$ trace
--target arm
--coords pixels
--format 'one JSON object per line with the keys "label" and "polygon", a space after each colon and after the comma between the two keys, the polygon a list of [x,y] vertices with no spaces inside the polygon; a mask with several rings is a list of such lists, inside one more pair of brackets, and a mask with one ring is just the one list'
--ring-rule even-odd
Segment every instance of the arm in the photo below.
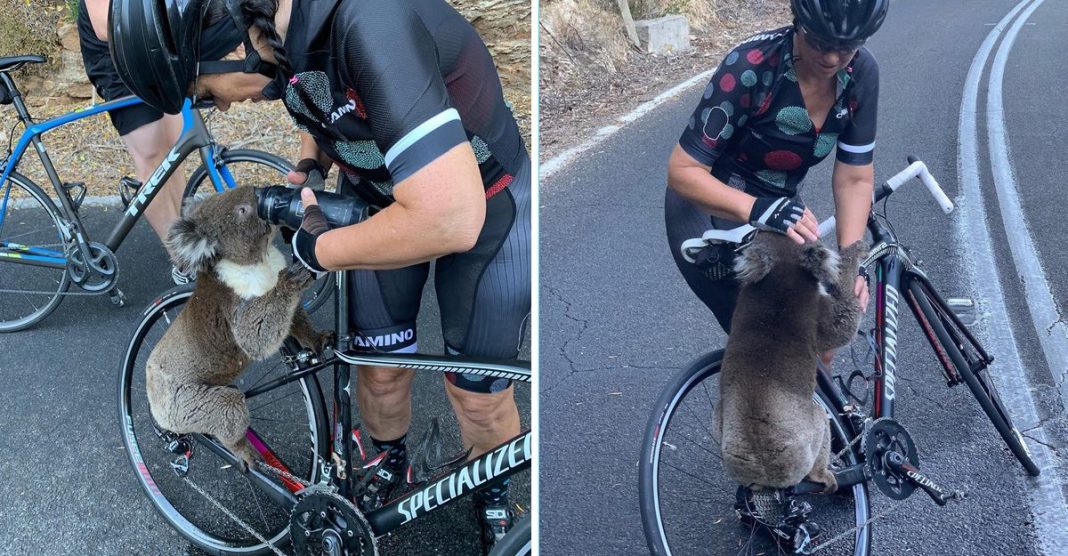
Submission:
{"label": "arm", "polygon": [[86,0],[86,8],[94,31],[98,39],[106,42],[108,39],[107,33],[108,27],[108,13],[110,5],[110,0]]}
{"label": "arm", "polygon": [[397,268],[435,259],[448,254],[470,250],[476,242],[485,218],[485,193],[473,151],[468,143],[456,146],[397,185],[394,190],[395,202],[363,222],[324,233],[315,244],[316,258],[323,267],[331,270],[352,269],[384,269]]}
{"label": "arm", "polygon": [[835,204],[835,213],[837,224],[837,235],[838,245],[842,247],[848,246],[864,238],[867,222],[871,207],[874,182],[874,172],[872,162],[862,166],[849,165],[836,160],[832,175],[832,188]]}
{"label": "arm", "polygon": [[719,217],[747,223],[755,201],[754,197],[739,190],[730,187],[710,174],[711,167],[701,163],[683,149],[680,145],[676,145],[668,161],[668,186],[681,196],[699,206],[702,210]]}

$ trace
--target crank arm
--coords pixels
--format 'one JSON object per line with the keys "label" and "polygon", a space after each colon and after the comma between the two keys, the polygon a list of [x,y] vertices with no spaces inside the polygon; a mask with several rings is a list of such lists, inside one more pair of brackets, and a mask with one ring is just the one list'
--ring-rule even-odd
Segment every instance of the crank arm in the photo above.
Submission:
{"label": "crank arm", "polygon": [[951,500],[958,501],[963,499],[964,495],[962,491],[948,491],[936,483],[914,466],[907,462],[901,455],[894,452],[888,452],[886,461],[893,471],[925,491],[938,506],[944,506]]}

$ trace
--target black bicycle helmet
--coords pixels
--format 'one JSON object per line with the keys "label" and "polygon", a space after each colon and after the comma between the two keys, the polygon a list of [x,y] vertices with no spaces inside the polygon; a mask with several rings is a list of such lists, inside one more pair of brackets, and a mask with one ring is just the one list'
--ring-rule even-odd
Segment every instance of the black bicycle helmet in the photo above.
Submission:
{"label": "black bicycle helmet", "polygon": [[[232,17],[224,17],[204,28],[208,5],[221,0],[112,0],[109,16],[109,48],[118,74],[128,88],[147,103],[167,113],[179,113],[197,74],[243,71],[273,76],[252,46],[236,0],[227,0],[226,7]],[[242,43],[246,44],[246,61],[217,61]]]}
{"label": "black bicycle helmet", "polygon": [[845,44],[862,42],[875,33],[884,22],[889,7],[889,0],[790,0],[794,17],[806,32],[823,41],[832,44]]}

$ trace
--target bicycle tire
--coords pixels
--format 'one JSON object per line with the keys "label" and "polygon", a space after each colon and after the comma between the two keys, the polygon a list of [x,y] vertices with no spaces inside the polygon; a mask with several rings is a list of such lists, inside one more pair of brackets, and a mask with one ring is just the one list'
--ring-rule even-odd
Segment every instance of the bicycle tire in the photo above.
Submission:
{"label": "bicycle tire", "polygon": [[[176,531],[198,548],[217,555],[272,554],[271,547],[257,539],[217,508],[170,468],[170,463],[176,456],[154,430],[144,391],[144,361],[151,350],[149,343],[163,335],[157,326],[163,322],[169,325],[193,292],[189,285],[170,289],[146,309],[126,351],[118,382],[119,421],[124,448],[140,485],[156,510]],[[250,399],[248,404],[254,430],[294,475],[311,482],[317,481],[321,458],[328,458],[329,428],[325,405],[319,383],[313,374],[278,388],[277,394]],[[267,500],[240,472],[218,463],[226,461],[194,440],[187,478],[216,498],[229,501],[228,509],[249,523],[264,524],[260,534],[276,547],[289,543],[289,510],[278,506],[264,507],[261,500]],[[246,370],[235,385],[247,387],[256,368]],[[291,492],[299,489],[299,483],[286,485]],[[307,417],[307,427],[299,426],[299,419]],[[290,406],[278,405],[289,398]],[[269,378],[266,372],[258,381]]]}
{"label": "bicycle tire", "polygon": [[528,514],[520,519],[505,535],[500,541],[495,544],[489,553],[489,556],[526,556],[532,553],[532,532],[531,515]]}
{"label": "bicycle tire", "polygon": [[[42,291],[47,293],[33,294],[0,291],[0,334],[14,332],[31,327],[45,318],[57,308],[70,285],[69,270],[24,265],[9,262],[0,266],[0,290]],[[41,247],[43,242],[50,250],[65,253],[64,220],[55,204],[43,190],[31,180],[14,171],[8,176],[11,184],[25,193],[10,196],[0,231],[0,240],[13,241],[24,244],[31,242],[33,247]],[[50,227],[27,230],[19,225],[32,221],[45,222],[45,215],[51,223]],[[27,315],[17,308],[24,304],[16,300],[17,295],[29,304]],[[35,280],[49,286],[25,285]],[[0,200],[6,185],[0,184]],[[32,206],[31,200],[36,202],[37,207]],[[44,214],[37,214],[43,210]]]}
{"label": "bicycle tire", "polygon": [[[931,298],[936,296],[926,285],[914,279],[909,286],[910,296],[915,303],[936,336],[938,342],[944,350],[991,422],[1014,456],[1031,476],[1038,476],[1040,471],[1024,441],[1022,435],[1012,421],[1007,409],[1002,402],[990,377],[989,367],[980,374],[974,372],[962,350],[966,344],[959,329],[964,325],[940,303],[931,303]],[[935,341],[928,337],[928,341]]]}
{"label": "bicycle tire", "polygon": [[[643,529],[651,555],[672,555],[670,535],[665,529],[660,490],[662,452],[667,443],[668,431],[679,407],[688,394],[719,372],[723,351],[716,351],[701,356],[681,371],[662,391],[655,405],[646,426],[639,463],[639,498]],[[871,549],[870,504],[866,482],[853,485],[851,495],[854,501],[854,516],[852,520],[855,524],[854,546],[851,552],[854,556],[867,556]],[[697,546],[677,547],[673,552],[677,554],[728,552],[718,551],[712,540],[731,546],[730,553],[739,553],[737,542],[750,534],[735,535],[706,533],[705,527],[701,527],[700,535],[707,543]],[[850,426],[835,413],[822,393],[813,397],[827,411],[832,428],[832,443],[836,438],[849,444]],[[847,465],[859,462],[856,446],[845,452]],[[704,515],[710,507],[701,500],[698,511],[685,511],[689,516]],[[711,420],[712,398],[708,395],[707,414]],[[725,520],[714,521],[710,519],[707,530]],[[709,468],[703,466],[698,471],[704,474]],[[678,451],[678,446],[672,446],[672,451]],[[819,522],[819,514],[813,516]]]}
{"label": "bicycle tire", "polygon": [[[223,163],[228,167],[239,185],[246,184],[256,186],[272,185],[285,182],[285,174],[293,168],[292,164],[277,155],[250,149],[225,149],[219,156]],[[334,289],[333,285],[334,277],[333,273],[328,273],[315,280],[302,296],[302,305],[307,313],[312,314],[324,305],[329,299]],[[206,181],[210,182],[207,168],[202,164],[189,176],[183,196],[183,201],[193,198],[199,193],[206,193],[200,188]],[[250,172],[236,172],[233,167],[242,163],[260,164],[282,175],[280,179],[269,180],[267,176],[276,176],[271,172],[254,171]],[[283,245],[282,250],[288,257],[290,250],[289,245]]]}

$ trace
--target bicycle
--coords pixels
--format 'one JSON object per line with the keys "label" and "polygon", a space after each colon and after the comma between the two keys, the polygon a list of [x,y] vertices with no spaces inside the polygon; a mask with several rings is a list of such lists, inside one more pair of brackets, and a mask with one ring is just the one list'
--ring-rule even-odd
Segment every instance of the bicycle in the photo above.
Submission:
{"label": "bicycle", "polygon": [[[903,425],[894,420],[898,317],[901,301],[907,303],[941,364],[949,387],[965,383],[1027,474],[1038,476],[1039,470],[992,383],[989,368],[993,360],[932,285],[907,248],[900,243],[884,208],[882,215],[873,210],[867,225],[874,244],[862,268],[874,268],[876,307],[874,334],[858,332],[874,349],[872,374],[856,369],[845,378],[819,366],[814,400],[827,414],[832,434],[832,468],[839,485],[835,495],[809,496],[823,487],[806,481],[790,489],[749,494],[725,476],[710,429],[713,404],[719,396],[715,375],[719,372],[724,350],[709,352],[691,363],[664,388],[648,421],[639,464],[639,493],[644,533],[652,554],[690,553],[696,547],[716,553],[814,553],[868,555],[872,547],[872,522],[886,514],[871,516],[868,483],[893,500],[904,500],[919,487],[941,506],[961,496],[944,488],[920,470],[916,445]],[[884,201],[906,182],[918,176],[947,214],[954,207],[921,161],[909,156],[909,166],[875,191],[874,202]],[[683,244],[684,254],[691,258],[704,246],[717,242],[737,244],[740,251],[755,231],[750,225],[732,230],[714,230]],[[833,217],[821,225],[821,234],[828,234],[834,227]],[[864,411],[870,397],[871,411]]]}
{"label": "bicycle", "polygon": [[[354,347],[370,345],[366,338],[348,328],[348,292],[346,272],[334,273],[334,340],[331,348],[319,354],[287,338],[276,361],[254,363],[234,385],[244,391],[252,419],[246,436],[264,460],[243,476],[237,458],[213,438],[202,434],[180,435],[159,429],[150,415],[145,389],[144,362],[168,325],[193,293],[189,287],[172,288],[147,307],[124,356],[119,383],[119,415],[123,445],[144,491],[163,518],[191,543],[214,554],[283,554],[281,548],[290,541],[300,554],[378,554],[375,539],[470,493],[487,481],[512,476],[530,467],[533,438],[529,429],[490,451],[465,463],[465,454],[444,458],[438,423],[433,420],[414,455],[403,493],[365,515],[350,501],[360,497],[372,475],[378,472],[386,454],[366,454],[353,425],[351,410],[351,365],[370,365],[439,373],[472,373],[526,383],[531,382],[530,362],[355,351]],[[496,545],[492,554],[529,554],[531,549],[529,513]],[[333,370],[332,415],[328,415],[318,374],[329,367]]]}
{"label": "bicycle", "polygon": [[[190,176],[184,196],[193,197],[207,178],[217,192],[236,187],[239,181],[275,181],[293,168],[289,162],[273,154],[247,149],[228,149],[218,144],[207,128],[199,109],[212,106],[210,101],[194,103],[187,99],[182,111],[183,127],[180,138],[145,185],[126,177],[120,184],[120,192],[126,205],[122,216],[103,243],[91,240],[78,213],[87,191],[83,182],[62,182],[49,157],[41,135],[60,126],[106,112],[139,104],[144,101],[132,96],[94,105],[38,123],[34,121],[10,73],[28,64],[44,63],[45,57],[33,55],[0,57],[0,105],[13,104],[24,130],[13,151],[10,144],[2,160],[0,215],[0,264],[0,315],[0,332],[11,332],[25,329],[41,321],[57,308],[65,295],[108,295],[115,305],[125,305],[125,296],[117,287],[120,266],[114,254],[153,198],[182,162],[195,151],[199,151],[202,163]],[[59,200],[59,208],[42,188],[16,170],[23,155],[32,142]],[[318,280],[306,293],[305,306],[310,312],[324,304],[331,285],[325,280]],[[68,292],[72,282],[84,292]]]}

